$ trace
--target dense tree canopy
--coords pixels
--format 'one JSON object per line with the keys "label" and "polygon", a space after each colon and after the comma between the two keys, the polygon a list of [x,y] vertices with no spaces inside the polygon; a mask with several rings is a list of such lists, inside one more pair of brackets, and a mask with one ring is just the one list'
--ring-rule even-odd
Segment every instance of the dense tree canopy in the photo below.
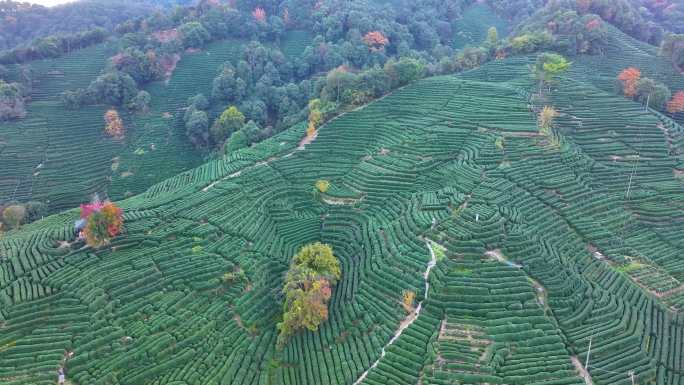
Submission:
{"label": "dense tree canopy", "polygon": [[673,66],[680,71],[684,72],[684,34],[667,34],[661,46],[661,54],[667,57],[671,60]]}
{"label": "dense tree canopy", "polygon": [[21,46],[13,49],[0,52],[0,63],[10,64],[11,63],[23,63],[33,60],[58,57],[66,53],[104,41],[107,35],[105,30],[99,28],[67,35],[49,36],[36,39],[29,46]]}
{"label": "dense tree canopy", "polygon": [[593,53],[601,50],[606,38],[606,33],[603,22],[609,23],[638,39],[658,46],[663,37],[664,29],[656,23],[654,15],[644,12],[645,8],[641,8],[636,0],[557,0],[548,2],[525,0],[507,0],[499,1],[491,0],[488,2],[503,14],[520,16],[523,21],[514,33],[516,35],[547,33],[552,37],[551,44],[553,48],[568,53]]}
{"label": "dense tree canopy", "polygon": [[162,67],[158,60],[155,52],[151,49],[145,53],[135,48],[128,48],[114,56],[110,59],[111,65],[115,71],[127,74],[137,82],[135,83],[142,84],[160,78],[163,73]]}
{"label": "dense tree canopy", "polygon": [[[4,0],[0,2],[0,29],[0,50],[9,50],[18,46],[25,46],[35,40],[51,36],[75,36],[86,31],[96,29],[111,31],[120,23],[130,19],[143,17],[152,13],[156,8],[152,1],[119,1],[115,2],[87,0],[51,7],[46,7],[26,2],[20,2]],[[72,45],[72,49],[79,47],[76,45]]]}
{"label": "dense tree canopy", "polygon": [[0,80],[0,121],[21,118],[26,115],[25,105],[21,87],[18,83],[8,83],[1,79]]}
{"label": "dense tree canopy", "polygon": [[183,44],[185,48],[200,48],[204,46],[211,38],[210,34],[204,26],[199,22],[189,22],[184,24],[179,28],[182,38]]}
{"label": "dense tree canopy", "polygon": [[88,88],[88,92],[96,103],[103,103],[118,106],[124,105],[130,102],[138,93],[137,85],[134,79],[126,73],[115,71],[104,73],[92,82]]}

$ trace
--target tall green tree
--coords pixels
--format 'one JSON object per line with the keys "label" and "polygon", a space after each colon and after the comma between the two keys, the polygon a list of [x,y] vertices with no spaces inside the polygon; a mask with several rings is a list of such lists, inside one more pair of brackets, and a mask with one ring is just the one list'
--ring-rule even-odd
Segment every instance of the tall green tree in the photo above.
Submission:
{"label": "tall green tree", "polygon": [[183,44],[185,48],[201,48],[205,44],[211,40],[211,35],[203,25],[199,22],[193,21],[184,24],[179,27],[179,32],[181,33]]}
{"label": "tall green tree", "polygon": [[645,104],[649,107],[660,110],[664,110],[667,102],[672,96],[669,88],[664,84],[646,77],[639,80],[636,84],[636,99]]}
{"label": "tall green tree", "polygon": [[7,83],[0,78],[0,121],[25,117],[26,113],[24,101],[21,90],[21,86],[16,83]]}
{"label": "tall green tree", "polygon": [[10,205],[3,210],[3,219],[6,224],[10,227],[15,229],[20,227],[24,220],[26,216],[26,210],[24,206],[20,205]]}
{"label": "tall green tree", "polygon": [[328,318],[328,309],[327,304],[331,297],[333,287],[341,277],[341,270],[339,260],[334,256],[332,248],[328,245],[317,242],[305,246],[294,256],[287,274],[283,291],[285,298],[283,309],[283,320],[278,325],[279,332],[278,345],[281,349],[290,337],[303,328],[313,331],[317,330],[318,326]]}
{"label": "tall green tree", "polygon": [[487,41],[486,39],[487,44],[488,44],[493,47],[497,45],[499,41],[498,32],[497,28],[493,26],[488,29],[487,36]]}
{"label": "tall green tree", "polygon": [[245,116],[234,106],[230,106],[217,118],[211,128],[211,136],[214,142],[215,143],[221,145],[232,133],[241,129],[245,123]]}
{"label": "tall green tree", "polygon": [[671,60],[673,67],[681,71],[684,71],[684,34],[666,34],[661,46],[661,49],[660,53]]}
{"label": "tall green tree", "polygon": [[553,53],[542,53],[537,58],[533,71],[535,76],[539,82],[539,93],[542,94],[543,88],[544,86],[548,86],[559,76],[571,67],[571,62],[568,61],[561,55]]}

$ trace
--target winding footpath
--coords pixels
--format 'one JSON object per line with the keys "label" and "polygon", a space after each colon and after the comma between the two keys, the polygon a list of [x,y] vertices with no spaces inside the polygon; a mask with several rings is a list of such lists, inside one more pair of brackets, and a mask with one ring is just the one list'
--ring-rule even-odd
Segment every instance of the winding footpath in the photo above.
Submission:
{"label": "winding footpath", "polygon": [[424,299],[419,302],[415,310],[403,320],[391,340],[382,348],[380,356],[352,385],[359,385],[367,376],[371,370],[375,368],[386,354],[386,351],[402,334],[419,316],[422,310],[423,302],[428,298],[429,292],[429,276],[432,269],[436,264],[437,260],[432,245],[432,241],[426,239],[426,245],[431,255],[431,260],[428,262],[426,270],[423,275],[425,286],[425,294]]}
{"label": "winding footpath", "polygon": [[[298,146],[293,150],[281,156],[276,156],[265,161],[258,162],[254,164],[247,166],[242,169],[214,181],[202,189],[203,192],[207,192],[219,183],[226,180],[240,176],[242,172],[250,170],[260,166],[266,165],[273,161],[290,157],[298,151],[305,150],[305,146],[315,141],[318,135],[320,128],[314,132],[312,136],[305,135],[300,141]],[[386,94],[376,99],[372,100],[368,103],[357,107],[348,111],[343,112],[335,116],[328,121],[325,122],[323,126],[327,125],[336,120],[348,114],[361,110],[369,105],[380,101],[400,90],[401,90],[409,85],[405,85],[389,92]]]}

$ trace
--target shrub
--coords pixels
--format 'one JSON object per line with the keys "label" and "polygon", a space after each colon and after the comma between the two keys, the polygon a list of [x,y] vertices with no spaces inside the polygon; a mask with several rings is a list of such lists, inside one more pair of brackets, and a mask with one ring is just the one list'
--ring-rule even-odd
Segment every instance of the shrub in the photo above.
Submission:
{"label": "shrub", "polygon": [[495,144],[496,148],[502,151],[504,150],[504,141],[503,137],[497,137],[495,140]]}
{"label": "shrub", "polygon": [[315,184],[316,187],[318,191],[322,193],[326,193],[328,190],[330,186],[330,182],[326,180],[318,180]]}
{"label": "shrub", "polygon": [[402,305],[404,309],[407,313],[411,313],[414,309],[413,304],[415,300],[416,294],[414,291],[409,290],[405,290],[403,294],[403,298]]}
{"label": "shrub", "polygon": [[553,125],[553,121],[558,114],[554,108],[550,106],[545,106],[539,114],[538,117],[539,130],[540,134],[547,136],[551,134],[551,130]]}

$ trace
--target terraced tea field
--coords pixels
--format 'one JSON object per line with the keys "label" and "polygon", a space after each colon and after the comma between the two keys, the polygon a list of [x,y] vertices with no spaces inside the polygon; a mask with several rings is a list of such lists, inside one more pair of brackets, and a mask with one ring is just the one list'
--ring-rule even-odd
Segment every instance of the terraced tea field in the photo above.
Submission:
{"label": "terraced tea field", "polygon": [[152,97],[152,107],[149,114],[130,118],[136,127],[126,142],[126,149],[120,152],[116,160],[117,170],[112,173],[111,184],[108,190],[111,196],[118,198],[143,192],[150,186],[175,175],[179,172],[201,164],[201,154],[192,147],[185,134],[185,129],[182,117],[189,97],[202,93],[208,97],[211,95],[212,83],[219,66],[227,61],[237,62],[242,52],[243,42],[234,40],[227,40],[213,43],[198,53],[185,53],[169,81],[152,83],[146,89]]}
{"label": "terraced tea field", "polygon": [[0,163],[4,166],[0,179],[0,201],[18,201],[38,200],[48,203],[51,213],[73,207],[80,202],[87,201],[92,193],[105,192],[118,199],[131,194],[142,192],[150,186],[201,163],[201,155],[190,146],[185,136],[181,109],[185,107],[187,98],[201,92],[210,95],[212,81],[219,65],[228,60],[237,60],[241,52],[242,41],[226,40],[210,44],[204,51],[184,54],[170,80],[150,84],[146,89],[152,95],[152,109],[147,115],[125,115],[126,136],[124,140],[116,140],[105,136],[103,115],[108,106],[88,106],[75,111],[65,110],[59,99],[61,91],[87,86],[104,69],[107,59],[111,54],[104,44],[77,51],[62,58],[33,62],[29,64],[34,74],[33,89],[26,119],[13,122],[3,122],[0,131]]}
{"label": "terraced tea field", "polygon": [[290,30],[292,31],[287,31],[281,42],[280,48],[284,55],[289,58],[295,58],[302,55],[307,46],[312,43],[313,37],[309,31],[303,30]]}
{"label": "terraced tea field", "polygon": [[[684,231],[684,186],[675,176],[682,168],[681,125],[572,76],[557,86],[551,96],[560,113],[557,130],[563,138],[561,148],[550,147],[537,133],[534,110],[527,96],[534,83],[526,66],[535,58],[516,58],[495,62],[461,75],[424,79],[358,111],[347,114],[323,126],[314,142],[299,148],[305,129],[301,125],[253,147],[177,175],[124,202],[127,232],[105,250],[69,249],[74,210],[32,224],[0,241],[0,383],[54,383],[54,372],[64,364],[68,379],[79,384],[548,384],[581,384],[585,361],[592,383],[602,385],[637,383],[684,384],[683,262],[680,256]],[[314,240],[331,244],[342,262],[343,279],[334,290],[329,319],[317,332],[300,333],[281,352],[274,349],[283,273],[297,248]],[[404,291],[417,292],[415,313],[409,315],[401,305]],[[228,284],[221,280],[224,272],[244,271],[246,279]],[[313,185],[322,178],[332,183],[327,194],[313,194]]]}
{"label": "terraced tea field", "polygon": [[507,36],[510,28],[509,23],[492,12],[490,8],[481,3],[476,3],[464,11],[462,18],[455,22],[453,28],[454,32],[453,47],[461,49],[467,46],[478,47],[487,39],[487,32],[490,27],[496,27],[499,38],[503,38]]}
{"label": "terraced tea field", "polygon": [[0,162],[2,169],[0,176],[0,201],[22,200],[36,200],[49,201],[50,207],[56,210],[73,207],[84,195],[84,191],[89,192],[100,190],[106,183],[111,161],[120,146],[102,135],[104,107],[87,107],[78,111],[78,118],[74,119],[74,112],[66,113],[59,99],[59,93],[66,89],[85,87],[94,79],[105,66],[105,46],[99,45],[78,51],[64,58],[40,61],[31,63],[34,79],[32,98],[27,107],[27,118],[16,122],[2,122],[0,132]]}

